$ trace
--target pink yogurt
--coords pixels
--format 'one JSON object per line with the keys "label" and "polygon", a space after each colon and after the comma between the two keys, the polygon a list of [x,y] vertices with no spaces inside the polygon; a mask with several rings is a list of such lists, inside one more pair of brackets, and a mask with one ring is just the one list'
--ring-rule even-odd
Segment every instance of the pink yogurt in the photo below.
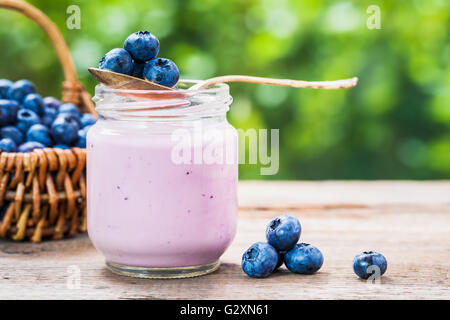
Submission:
{"label": "pink yogurt", "polygon": [[[87,138],[87,188],[88,232],[93,245],[105,256],[107,261],[129,266],[148,267],[178,267],[208,264],[217,261],[230,244],[236,232],[237,212],[237,188],[238,174],[237,161],[218,164],[199,163],[177,164],[171,159],[172,151],[176,143],[171,140],[172,131],[186,124],[168,124],[110,120],[100,119],[89,131]],[[234,128],[224,119],[209,125],[219,132],[233,132],[216,139],[212,143],[232,145],[233,153],[237,153],[237,138]],[[192,147],[193,154],[204,150],[209,146],[197,144]]]}

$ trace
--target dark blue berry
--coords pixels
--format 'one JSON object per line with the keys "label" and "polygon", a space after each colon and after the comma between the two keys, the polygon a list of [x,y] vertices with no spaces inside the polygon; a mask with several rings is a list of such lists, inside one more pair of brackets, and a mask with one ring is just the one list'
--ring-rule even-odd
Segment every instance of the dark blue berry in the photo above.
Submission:
{"label": "dark blue berry", "polygon": [[85,113],[81,116],[80,121],[82,126],[84,129],[84,127],[92,125],[96,123],[96,117],[93,115],[89,113]]}
{"label": "dark blue berry", "polygon": [[6,126],[0,129],[0,137],[3,138],[7,138],[11,139],[18,145],[22,144],[25,140],[25,136],[19,129],[14,126]]}
{"label": "dark blue berry", "polygon": [[16,127],[24,133],[26,133],[31,126],[35,124],[40,123],[40,120],[38,115],[32,111],[28,109],[20,109],[17,114],[17,122]]}
{"label": "dark blue berry", "polygon": [[16,152],[17,148],[17,146],[15,142],[12,139],[8,138],[4,138],[0,140],[0,150],[4,151],[5,152]]}
{"label": "dark blue berry", "polygon": [[18,103],[14,100],[10,100],[0,99],[0,125],[2,126],[15,123],[17,118],[17,113],[20,107]]}
{"label": "dark blue berry", "polygon": [[83,130],[85,129],[80,129],[78,132],[78,138],[76,143],[75,146],[81,148],[86,148],[86,137],[87,131]]}
{"label": "dark blue berry", "polygon": [[81,128],[75,118],[71,115],[59,115],[53,123],[51,127],[51,132],[54,139],[57,144],[72,145],[77,141],[78,137],[78,130]]}
{"label": "dark blue berry", "polygon": [[28,80],[19,80],[11,85],[11,87],[7,90],[7,94],[6,94],[8,99],[17,101],[17,102],[21,103],[26,96],[31,93],[35,93],[36,91],[34,86],[33,83]]}
{"label": "dark blue berry", "polygon": [[142,62],[150,60],[156,57],[159,51],[159,40],[153,35],[147,31],[138,31],[128,36],[124,43],[124,49],[129,52],[133,59],[137,60]]}
{"label": "dark blue berry", "polygon": [[323,263],[323,256],[319,249],[309,244],[301,243],[295,245],[292,249],[287,252],[284,257],[286,267],[292,272],[303,274],[312,274],[318,271],[321,267]]}
{"label": "dark blue berry", "polygon": [[284,251],[290,250],[298,241],[300,237],[301,231],[301,226],[299,220],[295,217],[288,215],[280,215],[272,220],[269,224],[266,229],[266,237],[269,243],[277,249],[277,250]]}
{"label": "dark blue berry", "polygon": [[20,152],[24,153],[33,151],[35,149],[41,149],[46,147],[42,144],[38,142],[34,141],[29,141],[22,144],[18,147],[18,152]]}
{"label": "dark blue berry", "polygon": [[0,99],[6,99],[7,97],[7,93],[8,89],[12,86],[13,82],[9,81],[11,80],[4,79],[0,79]]}
{"label": "dark blue berry", "polygon": [[49,130],[45,125],[41,124],[35,124],[29,128],[26,134],[27,141],[34,141],[39,142],[48,147],[53,145],[53,141]]}
{"label": "dark blue berry", "polygon": [[49,96],[44,98],[44,103],[45,103],[47,107],[52,108],[57,110],[61,104],[56,98]]}
{"label": "dark blue berry", "polygon": [[156,58],[147,62],[144,68],[144,78],[150,81],[164,86],[172,87],[178,83],[179,77],[179,71],[177,67],[174,62],[169,59],[163,58]]}
{"label": "dark blue berry", "polygon": [[267,243],[257,242],[250,247],[242,256],[242,268],[245,273],[251,277],[259,278],[263,278],[269,276],[275,269],[278,262],[278,254],[276,250],[272,246]]}
{"label": "dark blue berry", "polygon": [[143,72],[145,66],[145,62],[142,62],[134,61],[134,65],[133,70],[131,75],[134,77],[144,79]]}
{"label": "dark blue berry", "polygon": [[275,269],[276,271],[284,262],[284,258],[285,252],[283,252],[277,251],[278,255],[278,261],[276,266]]}
{"label": "dark blue berry", "polygon": [[378,275],[380,276],[384,274],[387,268],[387,261],[385,257],[381,254],[373,251],[366,251],[355,256],[353,263],[353,270],[360,278],[364,279],[368,279],[372,274],[377,275],[377,270],[374,268],[379,268],[379,272]]}
{"label": "dark blue berry", "polygon": [[58,111],[52,107],[45,107],[43,116],[41,118],[41,123],[42,123],[48,127],[50,127],[53,122],[56,118],[58,114]]}
{"label": "dark blue berry", "polygon": [[53,148],[66,149],[70,149],[70,147],[66,145],[62,144],[56,144],[58,145],[54,145]]}
{"label": "dark blue berry", "polygon": [[130,55],[126,50],[119,48],[115,48],[110,51],[104,55],[99,64],[99,69],[107,69],[119,73],[131,75],[133,68],[133,61]]}
{"label": "dark blue berry", "polygon": [[59,110],[58,110],[61,115],[63,113],[67,114],[71,114],[78,117],[80,116],[80,112],[76,105],[71,103],[63,103],[65,104],[60,105]]}
{"label": "dark blue berry", "polygon": [[23,108],[31,110],[40,116],[43,115],[45,106],[46,106],[43,99],[39,94],[35,93],[32,93],[27,95],[24,99],[22,103]]}

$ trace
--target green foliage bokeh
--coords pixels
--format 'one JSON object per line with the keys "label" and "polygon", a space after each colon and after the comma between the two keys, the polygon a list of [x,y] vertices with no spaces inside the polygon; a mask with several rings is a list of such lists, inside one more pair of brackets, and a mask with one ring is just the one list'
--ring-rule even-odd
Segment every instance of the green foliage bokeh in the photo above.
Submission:
{"label": "green foliage bokeh", "polygon": [[[234,100],[229,116],[230,122],[237,128],[280,128],[280,170],[276,176],[260,176],[258,166],[244,165],[239,169],[241,179],[450,179],[450,13],[449,2],[444,0],[369,0],[336,1],[330,0],[85,0],[74,1],[35,0],[30,2],[43,11],[59,26],[71,50],[81,80],[92,94],[96,83],[87,72],[88,66],[97,66],[102,55],[114,47],[120,47],[128,34],[138,30],[148,30],[157,35],[161,43],[160,56],[169,57],[177,63],[184,78],[203,79],[217,75],[241,74],[309,80],[330,80],[358,76],[360,80],[358,87],[349,90],[329,91],[262,86],[247,84],[233,84],[231,90]],[[62,77],[56,57],[45,35],[38,27],[18,13],[0,10],[0,77],[15,80],[27,78],[35,82],[39,91],[45,95],[59,96]],[[66,26],[68,5],[78,5],[81,10],[81,30],[69,30]],[[369,29],[366,25],[369,5],[378,5],[381,9],[381,29]]]}

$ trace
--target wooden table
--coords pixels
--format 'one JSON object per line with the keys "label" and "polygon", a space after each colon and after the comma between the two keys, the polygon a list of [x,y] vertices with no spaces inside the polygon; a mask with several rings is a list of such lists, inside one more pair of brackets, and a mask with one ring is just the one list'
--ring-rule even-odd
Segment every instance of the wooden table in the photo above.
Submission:
{"label": "wooden table", "polygon": [[[174,280],[151,280],[122,277],[111,273],[105,268],[103,258],[92,246],[86,236],[80,236],[74,239],[36,244],[0,241],[0,299],[143,299],[359,299],[450,299],[450,182],[385,182],[328,182],[240,182],[240,209],[238,231],[235,240],[223,257],[221,269],[212,274],[197,278]],[[325,260],[322,269],[316,275],[304,276],[290,273],[285,268],[266,279],[251,279],[241,271],[240,262],[243,251],[254,242],[264,240],[264,231],[269,219],[281,213],[288,213],[299,217],[303,227],[302,241],[314,244],[322,250]],[[352,271],[352,260],[354,255],[365,250],[375,250],[384,254],[388,261],[388,269],[380,284],[374,285],[358,279]]]}

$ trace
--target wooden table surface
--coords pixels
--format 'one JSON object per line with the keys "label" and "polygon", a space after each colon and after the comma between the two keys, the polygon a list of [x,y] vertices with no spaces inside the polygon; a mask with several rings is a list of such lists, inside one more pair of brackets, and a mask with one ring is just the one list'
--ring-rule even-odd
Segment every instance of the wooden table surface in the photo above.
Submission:
{"label": "wooden table surface", "polygon": [[[327,181],[322,182],[241,182],[239,188],[240,211],[237,236],[223,257],[220,269],[212,274],[197,278],[173,280],[152,280],[123,277],[111,273],[105,268],[103,258],[92,246],[86,236],[79,236],[73,239],[38,244],[18,243],[0,240],[0,299],[250,299],[450,299],[450,182],[408,182],[404,181],[348,182]],[[316,245],[324,254],[324,265],[316,275],[304,276],[290,273],[285,268],[266,279],[251,279],[241,271],[240,262],[242,254],[253,242],[264,240],[264,230],[270,218],[282,213],[287,213],[297,216],[302,224],[302,241]],[[358,279],[352,271],[352,262],[354,255],[365,250],[375,250],[384,254],[388,261],[388,268],[380,283],[375,285]]]}

